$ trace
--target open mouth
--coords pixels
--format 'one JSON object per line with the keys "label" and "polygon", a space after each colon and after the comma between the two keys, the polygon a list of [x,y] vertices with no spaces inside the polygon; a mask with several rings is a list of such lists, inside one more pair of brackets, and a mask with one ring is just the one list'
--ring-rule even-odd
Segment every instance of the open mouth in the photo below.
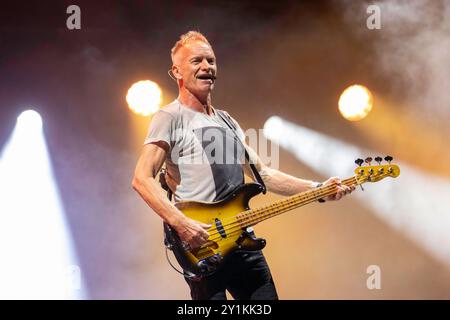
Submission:
{"label": "open mouth", "polygon": [[203,75],[198,75],[197,78],[198,79],[210,82],[211,83],[213,83],[216,78],[216,77],[211,74],[201,74]]}

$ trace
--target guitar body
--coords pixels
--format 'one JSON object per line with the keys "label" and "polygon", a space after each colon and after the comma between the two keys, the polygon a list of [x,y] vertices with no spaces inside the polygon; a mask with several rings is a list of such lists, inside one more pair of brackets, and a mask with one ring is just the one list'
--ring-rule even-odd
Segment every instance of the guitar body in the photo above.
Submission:
{"label": "guitar body", "polygon": [[190,250],[186,250],[177,234],[169,225],[165,224],[166,243],[173,252],[178,262],[188,276],[199,278],[211,274],[218,268],[226,257],[235,250],[245,250],[252,251],[264,249],[266,242],[264,239],[256,238],[247,232],[246,228],[242,228],[237,216],[240,213],[249,209],[248,203],[251,198],[262,191],[260,184],[250,183],[239,186],[224,199],[216,202],[180,201],[175,206],[188,217],[195,220],[208,224],[212,226],[208,231],[210,235],[208,242],[199,248]]}

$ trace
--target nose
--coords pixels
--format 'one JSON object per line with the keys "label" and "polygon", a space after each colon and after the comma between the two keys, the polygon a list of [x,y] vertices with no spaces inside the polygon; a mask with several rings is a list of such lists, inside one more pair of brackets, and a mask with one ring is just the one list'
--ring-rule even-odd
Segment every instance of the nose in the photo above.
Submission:
{"label": "nose", "polygon": [[209,72],[212,68],[213,70],[213,65],[208,62],[207,59],[203,59],[200,66],[202,71],[204,71]]}

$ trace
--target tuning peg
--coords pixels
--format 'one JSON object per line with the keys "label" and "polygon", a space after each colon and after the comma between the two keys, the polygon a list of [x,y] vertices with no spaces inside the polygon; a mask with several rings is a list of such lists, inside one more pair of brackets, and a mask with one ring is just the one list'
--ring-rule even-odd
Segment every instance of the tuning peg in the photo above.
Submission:
{"label": "tuning peg", "polygon": [[382,160],[383,160],[382,157],[378,156],[377,157],[376,156],[374,160],[380,165]]}
{"label": "tuning peg", "polygon": [[371,165],[371,161],[374,160],[370,157],[367,157],[365,160],[366,164],[367,162],[369,166]]}
{"label": "tuning peg", "polygon": [[361,166],[364,162],[364,160],[359,158],[355,160],[355,163],[359,166]]}
{"label": "tuning peg", "polygon": [[393,159],[393,157],[391,156],[387,156],[383,159],[386,161],[390,164],[390,163]]}

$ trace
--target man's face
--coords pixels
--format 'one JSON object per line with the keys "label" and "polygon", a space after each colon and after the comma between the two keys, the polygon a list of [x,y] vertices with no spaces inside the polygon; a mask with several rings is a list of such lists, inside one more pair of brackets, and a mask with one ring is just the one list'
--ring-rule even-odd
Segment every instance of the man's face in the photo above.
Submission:
{"label": "man's face", "polygon": [[198,96],[203,96],[208,94],[214,88],[215,78],[217,72],[216,59],[213,50],[207,43],[200,41],[190,41],[177,52],[176,64],[178,65],[179,71],[182,77],[184,86],[192,93]]}

